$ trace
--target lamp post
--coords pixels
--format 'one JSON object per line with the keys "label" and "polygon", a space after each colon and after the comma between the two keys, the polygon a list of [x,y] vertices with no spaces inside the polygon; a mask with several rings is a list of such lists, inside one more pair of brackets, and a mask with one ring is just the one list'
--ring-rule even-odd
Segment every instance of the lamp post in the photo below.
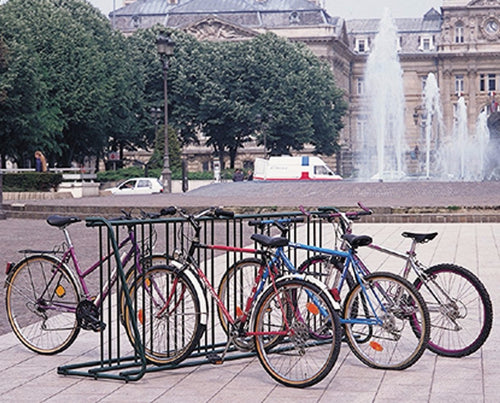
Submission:
{"label": "lamp post", "polygon": [[168,120],[168,106],[167,83],[167,74],[169,66],[169,58],[173,55],[175,43],[170,37],[170,33],[160,34],[156,39],[157,50],[163,65],[163,75],[164,97],[164,160],[163,169],[161,174],[163,187],[165,193],[171,193],[172,188],[171,183],[171,174],[169,158]]}

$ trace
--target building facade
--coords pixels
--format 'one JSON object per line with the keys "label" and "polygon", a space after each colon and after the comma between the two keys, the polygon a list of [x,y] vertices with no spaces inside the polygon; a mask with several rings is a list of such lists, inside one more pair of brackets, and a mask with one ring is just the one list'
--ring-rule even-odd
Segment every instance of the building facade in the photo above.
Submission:
{"label": "building facade", "polygon": [[[201,40],[224,41],[244,41],[264,32],[273,32],[290,40],[305,42],[317,56],[329,63],[336,78],[337,86],[344,91],[349,107],[341,137],[341,152],[328,161],[341,175],[348,177],[356,170],[354,157],[358,150],[360,133],[369,127],[363,91],[366,65],[379,29],[379,19],[357,19],[345,21],[341,16],[330,16],[323,8],[320,0],[137,0],[109,15],[115,27],[126,34],[140,28],[147,28],[157,24],[189,32]],[[410,154],[414,146],[424,147],[423,131],[426,116],[423,112],[422,101],[423,88],[429,73],[434,73],[441,93],[443,123],[447,131],[455,124],[457,103],[462,96],[467,106],[469,132],[473,133],[477,115],[495,101],[495,95],[500,83],[500,0],[444,0],[440,10],[430,9],[422,18],[403,18],[394,20],[397,30],[397,51],[402,70],[405,103],[404,116],[409,174],[418,171],[418,164],[411,162]],[[240,159],[247,164],[260,152],[258,148],[249,147]],[[202,151],[198,148],[190,153],[189,148],[184,151],[195,161]],[[441,141],[435,137],[433,143]]]}

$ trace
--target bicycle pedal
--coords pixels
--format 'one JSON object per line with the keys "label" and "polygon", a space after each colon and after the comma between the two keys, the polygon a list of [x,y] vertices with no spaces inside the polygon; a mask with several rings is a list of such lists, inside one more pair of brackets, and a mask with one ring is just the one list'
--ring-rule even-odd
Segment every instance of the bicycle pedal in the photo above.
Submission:
{"label": "bicycle pedal", "polygon": [[212,364],[215,365],[219,365],[223,364],[223,358],[219,355],[215,353],[208,353],[206,356],[207,360]]}
{"label": "bicycle pedal", "polygon": [[99,321],[97,322],[95,322],[90,325],[92,331],[93,330],[95,332],[102,332],[105,330],[106,326],[107,325],[103,322]]}

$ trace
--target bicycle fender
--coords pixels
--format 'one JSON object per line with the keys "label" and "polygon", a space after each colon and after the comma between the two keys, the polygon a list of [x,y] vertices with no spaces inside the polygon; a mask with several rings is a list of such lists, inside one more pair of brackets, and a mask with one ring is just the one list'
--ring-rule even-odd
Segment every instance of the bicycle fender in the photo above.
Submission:
{"label": "bicycle fender", "polygon": [[69,268],[67,264],[63,263],[61,259],[53,255],[42,254],[36,255],[31,255],[24,258],[12,267],[10,269],[8,273],[4,285],[4,289],[9,284],[13,275],[17,270],[18,267],[23,264],[27,261],[36,258],[43,258],[54,261],[54,263],[61,266],[71,278],[77,288],[80,297],[84,296],[79,279],[78,278],[73,271]]}

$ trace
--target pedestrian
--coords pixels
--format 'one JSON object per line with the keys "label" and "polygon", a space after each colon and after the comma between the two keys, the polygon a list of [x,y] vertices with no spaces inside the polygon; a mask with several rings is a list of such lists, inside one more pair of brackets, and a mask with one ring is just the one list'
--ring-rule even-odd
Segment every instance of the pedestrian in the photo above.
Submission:
{"label": "pedestrian", "polygon": [[239,182],[244,180],[244,175],[241,169],[237,168],[239,169],[236,169],[233,175],[233,181],[235,182]]}
{"label": "pedestrian", "polygon": [[248,181],[252,181],[253,179],[253,171],[250,169],[249,168],[247,175],[247,179]]}
{"label": "pedestrian", "polygon": [[47,164],[46,159],[42,152],[40,151],[36,151],[35,154],[35,168],[36,172],[47,172]]}

